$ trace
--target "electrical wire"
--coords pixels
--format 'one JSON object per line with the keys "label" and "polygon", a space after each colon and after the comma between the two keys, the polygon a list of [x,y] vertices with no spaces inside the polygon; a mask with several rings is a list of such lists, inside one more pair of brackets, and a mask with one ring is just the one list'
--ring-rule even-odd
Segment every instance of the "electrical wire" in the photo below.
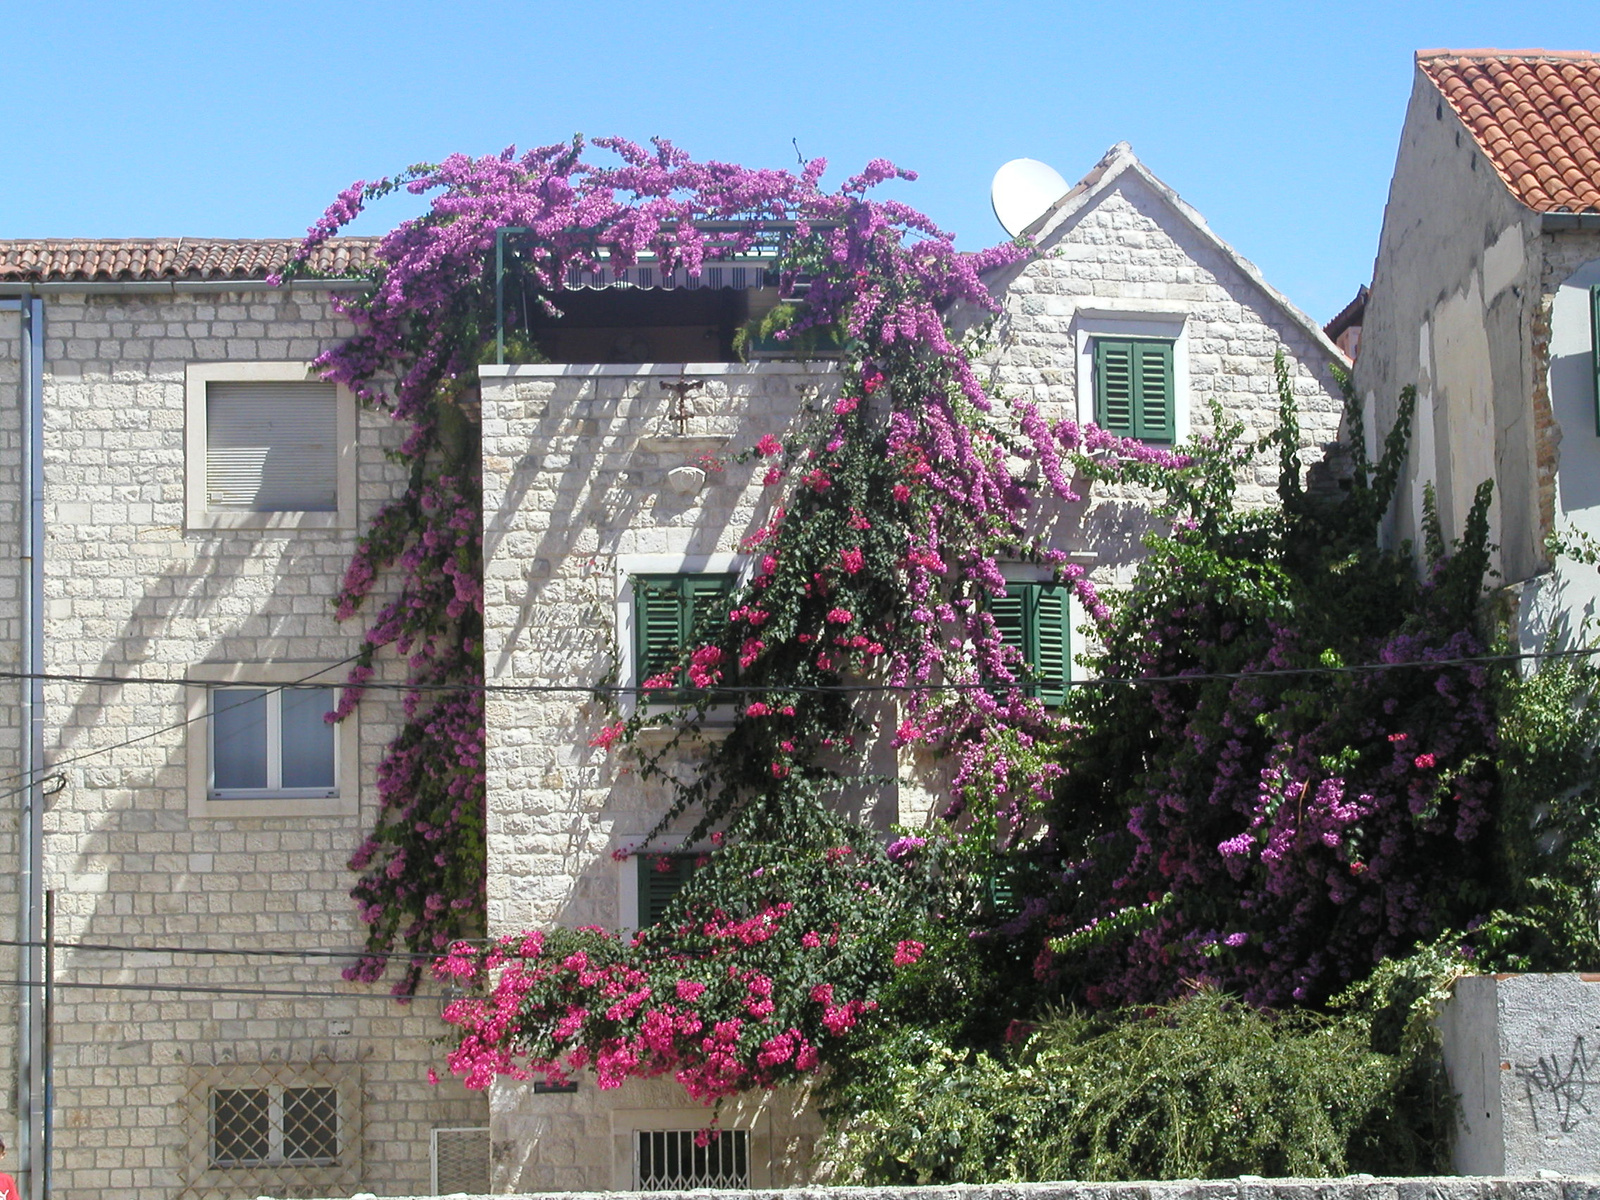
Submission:
{"label": "electrical wire", "polygon": [[[1160,685],[1173,683],[1376,672],[1402,669],[1504,664],[1538,659],[1593,656],[1600,653],[1600,646],[1561,650],[1548,650],[1417,660],[1294,667],[1236,672],[1199,672],[1160,676],[1096,677],[1064,681],[1065,686],[1077,688]],[[601,684],[519,684],[448,682],[426,683],[371,681],[355,684],[326,683],[311,685],[330,688],[349,686],[364,691],[426,692],[459,692],[496,694],[648,695],[660,691],[635,685]],[[89,675],[0,671],[0,679],[71,682],[109,686],[183,686],[219,690],[260,687],[275,690],[305,686],[318,676],[355,661],[360,655],[353,655],[292,683],[244,680],[208,681],[169,677]],[[704,690],[719,694],[822,693],[935,693],[993,689],[995,682],[892,684],[887,683],[835,684],[768,683],[756,685],[718,684]],[[154,732],[181,727],[187,720]]]}
{"label": "electrical wire", "polygon": [[[1568,650],[1508,653],[1440,659],[1280,668],[1241,672],[1199,672],[1162,676],[1100,677],[1062,681],[1070,689],[1173,685],[1190,683],[1377,672],[1390,670],[1482,666],[1548,658],[1600,655],[1600,646]],[[923,684],[807,684],[717,685],[708,690],[717,695],[946,693],[997,689],[1001,685],[989,680],[967,683]],[[264,688],[273,692],[304,686],[321,676],[358,660],[358,653],[289,683],[232,681],[223,682],[157,677],[125,677],[0,671],[0,678],[124,686],[135,685],[201,686],[213,689]],[[654,689],[607,684],[569,685],[440,683],[430,684],[361,683],[361,690],[434,691],[506,694],[649,695]],[[210,718],[209,711],[114,743],[52,762],[46,769],[57,774],[60,767],[121,749]],[[0,777],[0,786],[25,779],[24,772]],[[24,783],[18,788],[0,794],[0,799],[26,789],[33,784]]]}
{"label": "electrical wire", "polygon": [[[403,997],[391,993],[318,991],[233,987],[225,985],[121,983],[56,980],[50,981],[30,981],[0,978],[0,987],[42,988],[103,991],[138,991],[168,994],[192,994],[222,996],[245,996],[284,999],[381,1000],[391,1003],[406,1003],[418,998],[415,994]],[[421,998],[430,998],[426,993]]]}
{"label": "electrical wire", "polygon": [[[108,943],[56,941],[52,943],[35,940],[0,939],[0,947],[29,949],[53,946],[55,950],[76,950],[88,952],[104,952],[214,956],[355,959],[367,957],[370,952],[362,949],[302,948],[236,948],[169,945],[139,945]],[[442,953],[393,952],[382,957],[402,961],[435,961]],[[492,939],[454,939],[453,943],[462,942],[477,945],[489,945]]]}

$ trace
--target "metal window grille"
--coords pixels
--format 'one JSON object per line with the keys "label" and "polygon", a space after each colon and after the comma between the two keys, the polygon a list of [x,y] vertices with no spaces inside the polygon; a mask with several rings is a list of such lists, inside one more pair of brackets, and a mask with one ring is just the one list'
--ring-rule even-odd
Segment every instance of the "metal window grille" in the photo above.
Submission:
{"label": "metal window grille", "polygon": [[432,1193],[437,1196],[457,1194],[484,1195],[490,1193],[490,1130],[486,1127],[460,1127],[456,1128],[437,1128],[431,1131],[431,1151]]}
{"label": "metal window grille", "polygon": [[188,1147],[183,1200],[260,1196],[331,1196],[359,1190],[362,1173],[361,1069],[359,1062],[336,1062],[318,1057],[309,1061],[227,1062],[193,1065],[185,1103]]}
{"label": "metal window grille", "polygon": [[717,1131],[673,1130],[669,1131],[639,1131],[637,1135],[635,1170],[635,1188],[642,1191],[674,1191],[701,1188],[749,1188],[749,1136],[745,1130]]}
{"label": "metal window grille", "polygon": [[211,1143],[210,1161],[215,1166],[257,1165],[269,1161],[271,1139],[270,1094],[267,1088],[216,1088],[210,1095]]}
{"label": "metal window grille", "polygon": [[217,1087],[210,1093],[210,1165],[223,1168],[289,1163],[300,1165],[337,1165],[339,1150],[338,1094],[335,1087],[294,1087],[272,1086],[251,1088]]}

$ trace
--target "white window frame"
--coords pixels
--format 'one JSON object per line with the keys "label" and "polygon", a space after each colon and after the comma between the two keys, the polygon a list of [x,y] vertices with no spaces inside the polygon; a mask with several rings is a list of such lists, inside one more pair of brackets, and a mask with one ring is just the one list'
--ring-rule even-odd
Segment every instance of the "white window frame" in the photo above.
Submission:
{"label": "white window frame", "polygon": [[[335,789],[331,796],[320,789],[268,789],[243,795],[215,795],[211,786],[211,711],[215,685],[249,686],[256,683],[269,688],[298,683],[336,688],[342,684],[346,667],[313,662],[280,661],[264,663],[200,664],[189,668],[186,690],[187,714],[187,768],[190,817],[203,818],[355,816],[359,810],[359,715],[354,711],[335,727]],[[272,713],[278,706],[269,704],[269,737]]]}
{"label": "white window frame", "polygon": [[1173,344],[1173,446],[1188,438],[1191,431],[1190,378],[1187,330],[1187,310],[1161,311],[1153,307],[1133,309],[1106,306],[1106,301],[1097,301],[1096,306],[1078,308],[1074,321],[1074,336],[1077,421],[1090,424],[1095,419],[1094,344],[1097,339],[1148,338],[1169,341]]}
{"label": "white window frame", "polygon": [[185,471],[186,525],[189,530],[257,529],[261,530],[332,529],[354,530],[356,526],[357,453],[357,411],[354,396],[342,385],[335,385],[337,434],[336,485],[336,508],[332,511],[301,511],[293,510],[258,512],[210,509],[207,488],[207,400],[209,384],[220,382],[321,382],[309,362],[264,361],[256,362],[190,363],[185,368],[186,410]]}
{"label": "white window frame", "polygon": [[[636,603],[633,582],[635,575],[676,574],[736,575],[736,588],[746,584],[750,557],[732,552],[697,555],[618,555],[615,560],[615,619],[618,666],[619,707],[625,719],[636,711],[641,697],[630,690],[639,685],[635,660]],[[727,727],[734,718],[734,705],[713,705],[707,710],[706,725]],[[646,715],[671,711],[675,704],[646,703]]]}
{"label": "white window frame", "polygon": [[[613,1139],[613,1191],[635,1191],[637,1135],[642,1132],[694,1131],[704,1129],[710,1124],[712,1113],[704,1107],[664,1109],[613,1109],[610,1114]],[[751,1112],[725,1107],[718,1123],[723,1130],[746,1132],[750,1190],[770,1189],[773,1185],[774,1138],[767,1104]]]}
{"label": "white window frame", "polygon": [[[211,688],[210,722],[212,775],[208,791],[213,798],[225,800],[250,800],[268,798],[292,798],[325,799],[338,796],[337,727],[333,731],[333,761],[334,781],[330,787],[289,787],[282,782],[284,755],[282,724],[282,702],[287,688],[251,689],[245,686]],[[244,703],[241,693],[247,690],[262,691],[261,699],[265,706],[265,756],[266,782],[262,788],[218,787],[215,776],[216,748],[216,715],[230,704]],[[328,693],[328,704],[330,708],[337,702],[337,690],[318,684],[318,690]]]}

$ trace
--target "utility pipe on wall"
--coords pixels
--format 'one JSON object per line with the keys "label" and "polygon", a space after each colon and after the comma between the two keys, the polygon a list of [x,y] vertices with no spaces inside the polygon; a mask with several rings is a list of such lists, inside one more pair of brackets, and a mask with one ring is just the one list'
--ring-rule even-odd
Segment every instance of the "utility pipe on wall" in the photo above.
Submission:
{"label": "utility pipe on wall", "polygon": [[25,783],[19,817],[19,879],[22,901],[21,940],[17,1092],[21,1163],[29,1200],[46,1200],[44,1114],[46,1099],[43,1024],[40,1018],[44,889],[42,770],[44,766],[44,628],[43,562],[44,540],[43,435],[44,301],[38,295],[26,294],[19,298],[21,366],[21,542],[19,563],[22,587],[22,709],[21,770]]}

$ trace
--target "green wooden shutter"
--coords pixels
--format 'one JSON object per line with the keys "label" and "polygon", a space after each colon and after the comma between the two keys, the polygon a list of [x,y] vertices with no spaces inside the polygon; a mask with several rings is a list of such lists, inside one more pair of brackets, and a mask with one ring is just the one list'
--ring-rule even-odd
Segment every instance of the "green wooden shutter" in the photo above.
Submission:
{"label": "green wooden shutter", "polygon": [[730,593],[734,578],[727,575],[691,575],[683,577],[685,605],[684,645],[708,637],[712,631],[710,617],[718,602]]}
{"label": "green wooden shutter", "polygon": [[681,576],[641,576],[635,578],[635,664],[638,683],[674,668],[684,643],[686,615]]}
{"label": "green wooden shutter", "polygon": [[[698,634],[702,639],[712,633],[711,618],[719,602],[731,592],[735,578],[732,574],[637,575],[634,580],[635,596],[635,673],[638,683],[666,671],[674,671],[675,687],[671,693],[652,692],[651,699],[668,703],[681,699],[686,682],[686,671],[676,670],[685,649],[695,641]],[[724,681],[731,680],[730,672],[724,670]]]}
{"label": "green wooden shutter", "polygon": [[671,902],[683,887],[694,870],[697,856],[688,854],[643,854],[638,856],[638,914],[640,927],[655,925],[660,922]]}
{"label": "green wooden shutter", "polygon": [[1011,863],[995,863],[992,870],[983,877],[983,886],[986,900],[996,915],[1013,915],[1017,908],[1017,898],[1015,884],[1015,871]]}
{"label": "green wooden shutter", "polygon": [[1591,379],[1593,384],[1597,435],[1600,435],[1600,285],[1590,287],[1591,345]]}
{"label": "green wooden shutter", "polygon": [[1094,343],[1095,401],[1095,422],[1103,428],[1124,436],[1133,436],[1135,431],[1133,348],[1130,342],[1098,339]]}
{"label": "green wooden shutter", "polygon": [[1025,601],[1022,589],[1024,585],[1008,584],[1006,592],[998,596],[991,596],[989,605],[992,618],[1001,642],[1005,646],[1012,647],[1025,656],[1026,652],[1024,636],[1025,620]]}
{"label": "green wooden shutter", "polygon": [[1175,441],[1175,382],[1172,341],[1152,339],[1094,339],[1095,422],[1110,432],[1154,442]]}
{"label": "green wooden shutter", "polygon": [[[1027,655],[1025,636],[1025,597],[1017,584],[1008,584],[1005,594],[989,597],[990,613],[1002,646],[1013,648],[1025,659]],[[998,699],[1002,699],[1007,688],[996,686],[988,690]],[[1015,674],[1021,675],[1021,669],[1014,669]]]}
{"label": "green wooden shutter", "polygon": [[1170,442],[1174,440],[1174,401],[1173,343],[1166,341],[1141,341],[1130,344],[1134,361],[1135,393],[1137,400],[1134,435],[1143,440],[1153,442]]}
{"label": "green wooden shutter", "polygon": [[1059,585],[1042,582],[1010,582],[1004,595],[990,597],[990,610],[1002,644],[1018,651],[1036,682],[1023,686],[1026,694],[1039,697],[1052,707],[1064,702],[1068,677],[1070,613],[1067,589]]}
{"label": "green wooden shutter", "polygon": [[1038,694],[1047,705],[1058,706],[1065,701],[1069,677],[1070,647],[1070,610],[1067,589],[1055,584],[1042,584],[1034,586],[1034,666],[1039,683]]}

